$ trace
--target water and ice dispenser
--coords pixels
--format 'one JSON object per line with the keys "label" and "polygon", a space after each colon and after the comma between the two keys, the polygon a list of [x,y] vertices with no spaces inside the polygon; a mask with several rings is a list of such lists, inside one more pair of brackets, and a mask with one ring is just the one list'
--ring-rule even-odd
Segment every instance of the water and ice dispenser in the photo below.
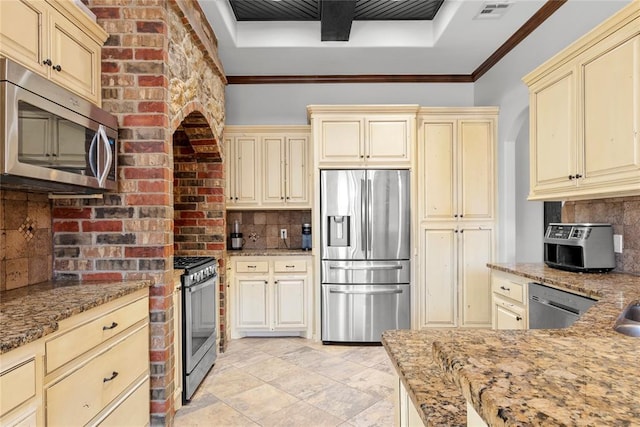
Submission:
{"label": "water and ice dispenser", "polygon": [[351,216],[327,216],[328,224],[328,229],[329,233],[328,238],[328,246],[346,247],[350,245],[350,232]]}

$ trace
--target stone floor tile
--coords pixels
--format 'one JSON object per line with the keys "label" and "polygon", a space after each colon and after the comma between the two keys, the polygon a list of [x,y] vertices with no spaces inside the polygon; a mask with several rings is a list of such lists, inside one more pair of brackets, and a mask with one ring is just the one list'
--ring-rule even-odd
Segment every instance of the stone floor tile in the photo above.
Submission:
{"label": "stone floor tile", "polygon": [[305,401],[335,416],[346,420],[351,418],[374,404],[378,399],[371,395],[348,386],[341,384],[337,384],[323,390],[308,398]]}
{"label": "stone floor tile", "polygon": [[358,427],[371,427],[394,426],[395,417],[394,406],[393,402],[386,400],[381,400],[348,420],[349,424]]}
{"label": "stone floor tile", "polygon": [[214,426],[235,427],[249,427],[260,426],[237,411],[220,401],[191,412],[188,412],[185,407],[177,412],[174,421],[174,427],[210,427]]}
{"label": "stone floor tile", "polygon": [[299,402],[283,409],[264,419],[259,423],[264,427],[281,427],[285,426],[298,427],[334,427],[343,424],[344,420],[334,416],[305,402]]}
{"label": "stone floor tile", "polygon": [[211,375],[207,376],[198,390],[203,389],[217,397],[224,400],[232,396],[260,386],[264,384],[264,382],[238,368],[233,368],[221,372],[216,375]]}
{"label": "stone floor tile", "polygon": [[394,384],[397,380],[395,376],[372,368],[364,368],[364,369],[356,373],[345,380],[344,383],[359,390],[364,391],[377,397],[383,399],[393,393],[394,389]]}
{"label": "stone floor tile", "polygon": [[234,395],[225,399],[225,403],[252,420],[257,422],[299,401],[297,398],[276,388],[268,384],[264,384],[260,386]]}
{"label": "stone floor tile", "polygon": [[306,399],[317,393],[337,384],[337,382],[321,375],[298,368],[298,371],[291,372],[291,375],[284,375],[270,382],[274,386],[300,399]]}

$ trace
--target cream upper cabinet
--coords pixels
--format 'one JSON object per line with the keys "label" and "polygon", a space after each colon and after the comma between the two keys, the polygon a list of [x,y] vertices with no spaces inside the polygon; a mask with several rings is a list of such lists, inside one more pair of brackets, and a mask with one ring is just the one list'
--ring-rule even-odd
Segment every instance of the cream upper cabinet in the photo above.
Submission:
{"label": "cream upper cabinet", "polygon": [[225,159],[227,175],[226,184],[227,209],[298,209],[311,207],[309,127],[305,126],[228,126],[225,130],[224,142],[225,146]]}
{"label": "cream upper cabinet", "polygon": [[311,105],[308,109],[312,125],[315,151],[318,165],[322,166],[351,167],[410,167],[415,143],[415,118],[418,107],[411,105],[357,105],[335,106]]}
{"label": "cream upper cabinet", "polygon": [[422,221],[442,221],[461,220],[472,221],[493,219],[495,207],[495,151],[496,119],[495,115],[460,118],[444,115],[426,114],[420,116],[419,151],[419,201]]}
{"label": "cream upper cabinet", "polygon": [[633,2],[618,13],[524,78],[530,89],[530,135],[531,187],[529,199],[550,200],[572,199],[576,200],[640,194],[640,4]]}
{"label": "cream upper cabinet", "polygon": [[226,188],[228,192],[226,196],[227,203],[229,207],[234,206],[242,207],[255,205],[259,204],[260,199],[258,182],[260,171],[259,154],[260,144],[259,137],[254,135],[235,135],[233,136],[225,136],[225,145],[227,169],[227,181]]}
{"label": "cream upper cabinet", "polygon": [[107,33],[71,1],[53,0],[14,0],[0,2],[0,54],[10,58],[39,74],[67,88],[97,105],[101,105],[101,46],[107,38]]}
{"label": "cream upper cabinet", "polygon": [[284,205],[292,207],[310,207],[308,168],[309,136],[292,136],[282,135],[280,136],[268,136],[262,137],[262,166],[263,170],[262,191],[262,205],[275,205],[280,207]]}

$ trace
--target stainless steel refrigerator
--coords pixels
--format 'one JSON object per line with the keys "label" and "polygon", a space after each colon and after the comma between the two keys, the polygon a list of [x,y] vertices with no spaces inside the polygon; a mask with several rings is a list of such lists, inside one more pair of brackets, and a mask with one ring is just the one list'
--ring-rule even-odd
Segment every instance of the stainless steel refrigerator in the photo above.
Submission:
{"label": "stainless steel refrigerator", "polygon": [[410,184],[409,170],[321,170],[321,244],[322,268],[321,275],[322,299],[321,304],[322,342],[380,342],[382,332],[391,329],[409,329],[410,325]]}

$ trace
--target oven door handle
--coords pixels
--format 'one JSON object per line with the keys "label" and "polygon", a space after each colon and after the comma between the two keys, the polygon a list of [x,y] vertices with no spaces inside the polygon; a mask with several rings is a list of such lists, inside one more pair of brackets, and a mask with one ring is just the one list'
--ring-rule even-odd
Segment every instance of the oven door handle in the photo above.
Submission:
{"label": "oven door handle", "polygon": [[215,276],[210,279],[207,279],[207,281],[203,283],[193,286],[186,288],[190,293],[192,293],[202,289],[202,288],[213,285],[213,283],[209,283],[209,282],[211,279],[215,279],[216,276]]}

